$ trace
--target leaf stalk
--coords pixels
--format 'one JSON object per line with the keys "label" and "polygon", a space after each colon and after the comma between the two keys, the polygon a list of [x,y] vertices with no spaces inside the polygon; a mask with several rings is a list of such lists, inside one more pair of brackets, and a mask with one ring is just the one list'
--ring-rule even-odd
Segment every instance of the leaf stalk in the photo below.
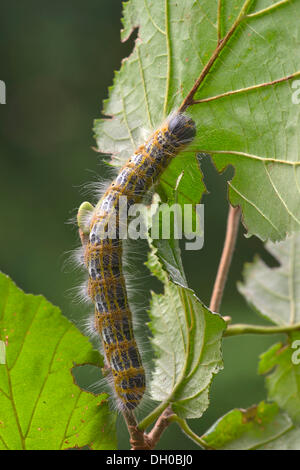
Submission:
{"label": "leaf stalk", "polygon": [[185,434],[195,442],[203,448],[208,450],[212,450],[211,446],[206,445],[208,444],[190,428],[185,420],[179,417],[175,414],[174,414],[169,417],[169,421],[172,422],[176,422],[180,427]]}
{"label": "leaf stalk", "polygon": [[230,266],[236,243],[238,232],[240,220],[240,216],[241,212],[239,207],[234,207],[230,206],[229,209],[227,221],[227,226],[225,240],[223,249],[218,269],[217,275],[214,286],[210,304],[210,310],[215,312],[219,312],[220,307],[226,283]]}
{"label": "leaf stalk", "polygon": [[247,334],[262,334],[260,335],[268,334],[289,333],[295,331],[300,330],[300,322],[292,325],[274,326],[265,326],[246,324],[239,324],[229,325],[225,331],[224,334],[225,337],[232,336]]}

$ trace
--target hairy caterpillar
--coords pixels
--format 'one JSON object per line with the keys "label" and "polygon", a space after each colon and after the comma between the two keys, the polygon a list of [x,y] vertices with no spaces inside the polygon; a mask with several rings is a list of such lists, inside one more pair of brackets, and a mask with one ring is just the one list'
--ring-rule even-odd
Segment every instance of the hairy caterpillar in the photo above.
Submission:
{"label": "hairy caterpillar", "polygon": [[[120,237],[120,227],[118,223],[120,214],[120,196],[127,196],[127,210],[135,203],[140,202],[147,192],[159,179],[165,169],[182,148],[192,141],[196,132],[194,120],[181,113],[174,113],[166,121],[134,154],[121,169],[116,178],[110,185],[94,209],[87,201],[81,205],[78,212],[78,223],[84,251],[84,263],[88,271],[88,294],[95,307],[95,327],[101,337],[107,366],[112,376],[113,387],[119,407],[123,410],[132,410],[138,405],[142,398],[145,390],[145,374],[140,355],[133,332],[132,315],[128,302],[124,276],[122,266],[122,241]],[[114,219],[117,215],[117,222],[115,237],[107,237],[110,225],[114,225]]]}

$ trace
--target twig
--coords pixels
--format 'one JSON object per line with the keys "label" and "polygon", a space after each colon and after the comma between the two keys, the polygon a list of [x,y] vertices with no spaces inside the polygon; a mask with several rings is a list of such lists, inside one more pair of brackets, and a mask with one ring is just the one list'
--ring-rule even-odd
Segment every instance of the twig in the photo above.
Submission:
{"label": "twig", "polygon": [[147,436],[144,432],[138,429],[137,422],[133,412],[128,411],[128,412],[125,411],[122,413],[128,429],[130,435],[130,439],[131,449],[134,450],[150,450],[151,448],[149,442],[148,444]]}
{"label": "twig", "polygon": [[158,419],[155,424],[153,428],[147,436],[147,440],[149,444],[151,449],[154,449],[160,438],[165,429],[169,426],[170,422],[170,417],[174,415],[173,411],[172,411],[171,407],[169,407],[165,409],[165,410]]}
{"label": "twig", "polygon": [[214,286],[210,304],[210,310],[215,312],[219,312],[221,302],[223,295],[224,290],[227,279],[228,273],[232,258],[235,247],[238,231],[240,219],[240,208],[230,206],[228,214],[226,235],[224,245],[220,262]]}
{"label": "twig", "polygon": [[159,417],[156,422],[152,430],[147,434],[143,431],[139,429],[134,416],[133,413],[123,413],[130,435],[130,442],[132,450],[151,450],[155,448],[162,434],[167,427],[170,423],[169,419],[173,414],[171,407],[167,407],[164,411]]}

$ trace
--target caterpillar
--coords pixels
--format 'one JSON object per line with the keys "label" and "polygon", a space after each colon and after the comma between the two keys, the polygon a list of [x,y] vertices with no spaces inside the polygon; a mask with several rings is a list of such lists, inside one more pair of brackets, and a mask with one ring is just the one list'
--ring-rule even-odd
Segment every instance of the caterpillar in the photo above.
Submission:
{"label": "caterpillar", "polygon": [[84,252],[83,257],[85,266],[88,272],[88,283],[87,292],[94,305],[95,313],[94,319],[95,327],[101,338],[105,359],[106,367],[111,373],[113,388],[119,407],[122,411],[132,410],[138,406],[144,394],[146,385],[145,372],[133,331],[132,315],[128,301],[122,262],[122,241],[120,237],[120,226],[117,222],[115,237],[107,237],[110,225],[114,222],[113,218],[120,219],[120,196],[127,196],[127,210],[135,203],[140,202],[149,190],[158,180],[173,158],[187,145],[193,140],[196,130],[194,121],[190,117],[178,112],[170,115],[160,128],[153,133],[144,145],[140,146],[121,169],[102,197],[94,208],[86,202],[81,205],[78,212],[78,224]]}

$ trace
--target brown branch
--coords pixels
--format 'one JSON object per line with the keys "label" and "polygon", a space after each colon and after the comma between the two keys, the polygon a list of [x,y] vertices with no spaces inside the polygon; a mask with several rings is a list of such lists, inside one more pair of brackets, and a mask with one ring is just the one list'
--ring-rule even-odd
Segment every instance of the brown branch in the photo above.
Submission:
{"label": "brown branch", "polygon": [[130,436],[130,442],[132,450],[151,450],[155,448],[162,434],[167,427],[170,423],[169,418],[174,415],[174,414],[170,406],[164,410],[156,422],[152,430],[147,434],[142,431],[138,429],[137,423],[133,414],[134,413],[123,413],[124,418],[126,422]]}
{"label": "brown branch", "polygon": [[147,435],[142,431],[138,429],[138,427],[137,422],[133,413],[134,412],[127,411],[129,412],[124,412],[122,413],[128,429],[130,436],[130,437],[131,450],[150,450],[151,448],[149,444],[147,439]]}
{"label": "brown branch", "polygon": [[223,249],[214,286],[210,304],[210,310],[215,312],[219,312],[225,286],[227,280],[228,274],[229,269],[234,251],[239,228],[240,216],[240,207],[234,207],[230,206],[228,213],[226,235]]}
{"label": "brown branch", "polygon": [[147,436],[147,439],[151,446],[151,449],[154,449],[160,438],[165,429],[169,426],[170,423],[169,418],[174,415],[173,411],[172,411],[171,407],[169,407],[165,409],[165,410],[160,416],[156,422],[153,428]]}

